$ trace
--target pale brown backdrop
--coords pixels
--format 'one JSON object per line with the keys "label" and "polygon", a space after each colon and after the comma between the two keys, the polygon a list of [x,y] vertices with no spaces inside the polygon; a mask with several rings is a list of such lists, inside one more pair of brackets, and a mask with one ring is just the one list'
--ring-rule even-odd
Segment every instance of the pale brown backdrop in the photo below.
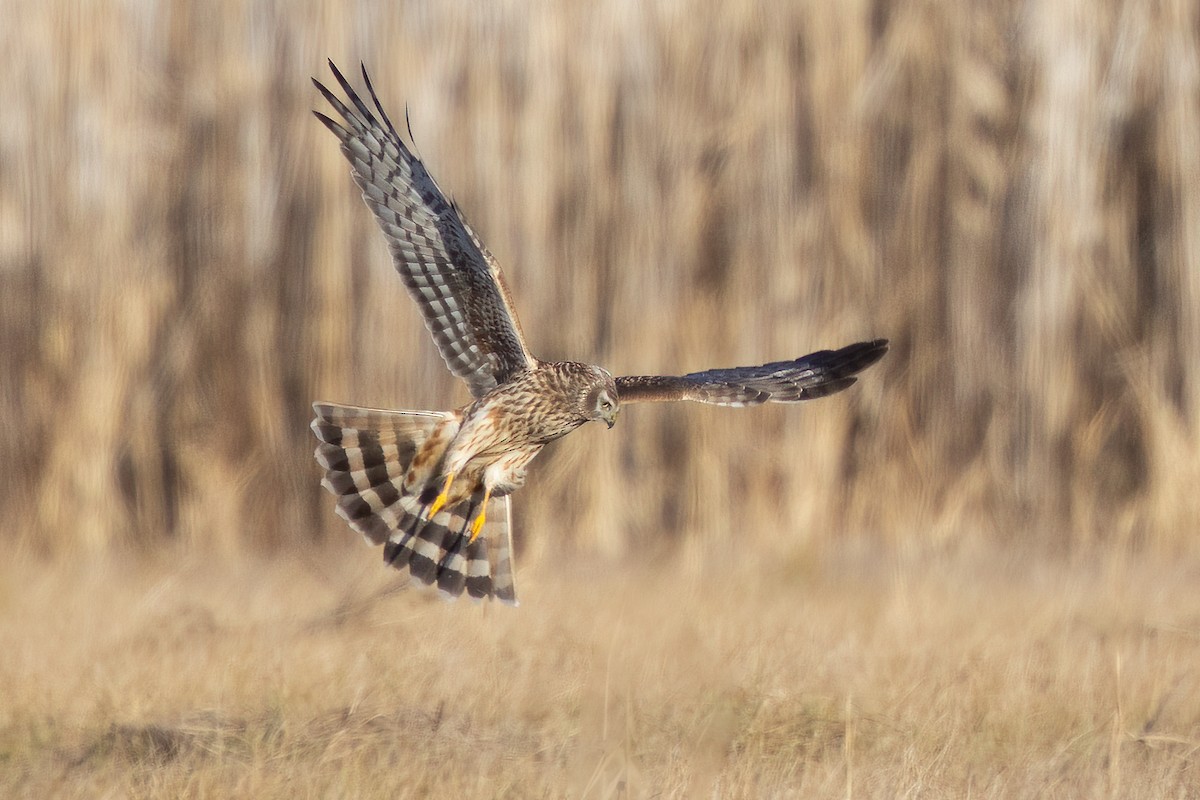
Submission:
{"label": "pale brown backdrop", "polygon": [[613,432],[592,425],[545,452],[516,504],[524,547],[573,546],[618,554],[635,544],[743,540],[802,546],[849,534],[937,543],[971,536],[1091,546],[1193,547],[1200,475],[1200,14],[1193,2],[819,2],[690,4],[617,2],[476,3],[97,2],[30,4],[7,0],[0,38],[0,318],[1,508],[7,545],[51,551],[176,540],[233,552],[349,536],[320,489],[307,423],[314,398],[390,407],[446,408],[467,395],[444,371],[330,136],[308,113],[320,104],[308,80],[330,56],[354,75],[362,59],[396,121],[408,110],[419,151],[504,265],[530,341],[539,355],[597,361],[618,373],[683,371],[780,359],[859,338],[889,336],[893,352],[850,393],[811,405],[735,411],[694,407],[628,409]]}

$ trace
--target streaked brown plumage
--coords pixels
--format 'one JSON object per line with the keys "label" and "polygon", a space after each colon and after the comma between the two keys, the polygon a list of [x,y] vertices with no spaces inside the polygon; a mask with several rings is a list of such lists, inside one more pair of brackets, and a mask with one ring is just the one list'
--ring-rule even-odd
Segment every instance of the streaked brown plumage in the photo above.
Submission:
{"label": "streaked brown plumage", "polygon": [[621,404],[686,400],[730,406],[796,402],[830,395],[855,383],[855,375],[884,356],[888,341],[879,339],[763,366],[712,370],[680,376],[632,376],[615,378],[601,367],[575,362],[543,362],[529,351],[496,261],[402,139],[383,110],[364,67],[362,73],[375,110],[370,109],[331,62],[330,69],[349,100],[348,106],[314,78],[314,85],[343,119],[336,121],[316,111],[316,115],[337,137],[365,200],[385,235],[395,264],[449,369],[466,382],[475,400],[453,412],[386,411],[317,403],[312,428],[319,441],[315,457],[327,473],[322,485],[338,497],[337,511],[372,544],[384,544],[385,560],[453,597],[464,593],[516,603],[508,495],[524,484],[527,466],[544,445],[595,419],[613,427]]}

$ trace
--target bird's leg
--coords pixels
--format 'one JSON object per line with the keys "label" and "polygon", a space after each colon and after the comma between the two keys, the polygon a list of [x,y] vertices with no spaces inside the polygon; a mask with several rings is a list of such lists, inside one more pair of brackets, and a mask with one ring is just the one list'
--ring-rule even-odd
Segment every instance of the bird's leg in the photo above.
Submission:
{"label": "bird's leg", "polygon": [[486,519],[486,507],[490,497],[491,491],[491,487],[485,487],[485,492],[482,500],[479,505],[479,512],[471,524],[471,536],[468,544],[473,543],[480,534],[485,523]]}
{"label": "bird's leg", "polygon": [[428,510],[426,518],[431,520],[445,505],[448,499],[450,489],[454,479],[455,475],[452,471],[447,476],[441,492],[434,500]]}

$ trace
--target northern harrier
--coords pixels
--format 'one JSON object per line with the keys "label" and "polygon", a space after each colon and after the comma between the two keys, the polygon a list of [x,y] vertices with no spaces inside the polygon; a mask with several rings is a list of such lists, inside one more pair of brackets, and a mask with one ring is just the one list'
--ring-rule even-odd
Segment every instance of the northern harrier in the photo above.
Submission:
{"label": "northern harrier", "polygon": [[311,427],[320,442],[314,455],[327,474],[322,484],[337,497],[337,512],[373,544],[383,544],[385,561],[451,596],[491,597],[516,603],[508,495],[524,484],[527,466],[544,445],[595,419],[613,427],[621,404],[686,400],[732,406],[797,402],[836,393],[856,382],[854,375],[882,358],[888,342],[881,339],[760,366],[712,370],[680,376],[613,376],[601,367],[575,362],[546,362],[535,357],[526,343],[497,263],[398,133],[381,106],[364,67],[363,78],[375,108],[370,109],[331,62],[330,68],[352,105],[348,106],[314,78],[315,86],[342,118],[341,123],[315,111],[317,117],[336,135],[364,197],[386,237],[395,264],[449,369],[467,383],[474,400],[457,410],[445,412],[374,410],[317,402]]}

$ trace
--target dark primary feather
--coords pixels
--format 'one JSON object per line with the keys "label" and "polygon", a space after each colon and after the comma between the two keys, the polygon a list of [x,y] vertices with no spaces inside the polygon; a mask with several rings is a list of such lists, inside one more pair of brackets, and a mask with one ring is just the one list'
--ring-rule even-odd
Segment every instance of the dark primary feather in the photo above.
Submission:
{"label": "dark primary feather", "polygon": [[364,82],[379,115],[378,119],[330,60],[330,68],[353,107],[348,106],[315,78],[313,84],[343,119],[339,122],[319,112],[313,113],[341,141],[341,149],[351,165],[352,173],[386,238],[395,265],[411,295],[416,300],[432,337],[452,373],[464,379],[475,397],[479,397],[536,362],[525,343],[497,264],[415,155],[409,149],[387,117],[363,67]]}
{"label": "dark primary feather", "polygon": [[754,405],[766,402],[797,402],[826,396],[845,389],[855,382],[855,375],[880,360],[889,348],[887,340],[879,339],[850,345],[834,351],[824,350],[790,361],[775,362],[759,366],[709,370],[682,376],[633,376],[617,377],[616,382],[621,403],[660,402],[687,400],[712,404],[733,406]]}

